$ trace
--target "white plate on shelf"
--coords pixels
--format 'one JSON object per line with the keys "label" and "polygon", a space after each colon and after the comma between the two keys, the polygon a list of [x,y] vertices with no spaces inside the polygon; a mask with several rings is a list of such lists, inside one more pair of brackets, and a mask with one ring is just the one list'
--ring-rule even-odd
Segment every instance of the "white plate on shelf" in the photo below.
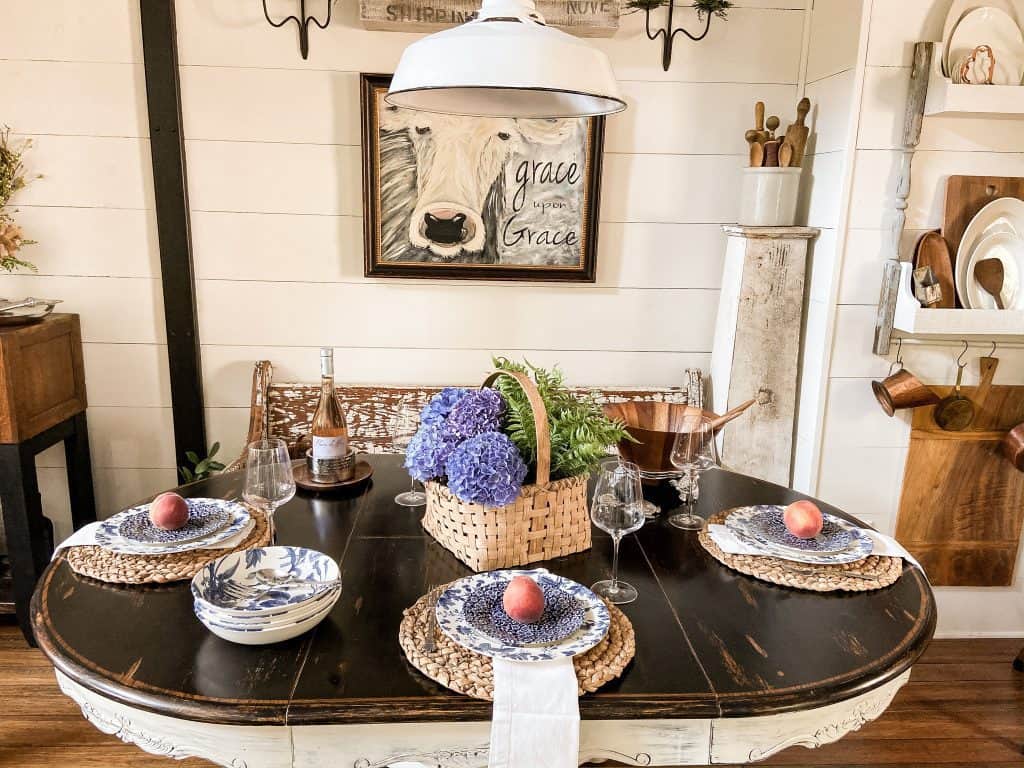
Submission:
{"label": "white plate on shelf", "polygon": [[971,256],[974,250],[984,237],[1001,232],[1006,232],[1024,236],[1024,201],[1009,196],[995,200],[986,205],[968,224],[957,250],[955,266],[955,282],[956,290],[962,304],[968,308],[968,272]]}
{"label": "white plate on shelf", "polygon": [[1024,293],[1020,289],[1021,274],[1024,270],[1024,241],[1015,233],[997,232],[988,235],[981,240],[971,255],[967,270],[967,293],[964,302],[967,307],[973,309],[998,309],[994,297],[982,288],[974,276],[975,265],[984,259],[995,258],[1001,260],[1004,266],[1004,281],[1001,293],[1004,309],[1024,309]]}
{"label": "white plate on shelf", "polygon": [[951,77],[950,43],[955,29],[963,17],[970,12],[980,8],[989,7],[1001,10],[1008,14],[1020,26],[1021,19],[1014,4],[1013,0],[954,0],[945,21],[942,38],[942,71],[947,77]]}
{"label": "white plate on shelf", "polygon": [[956,26],[948,43],[948,57],[947,68],[951,70],[965,57],[970,56],[977,46],[987,45],[992,48],[995,59],[993,85],[1020,85],[1024,74],[1024,34],[1014,17],[1005,11],[995,7],[982,7],[967,13]]}

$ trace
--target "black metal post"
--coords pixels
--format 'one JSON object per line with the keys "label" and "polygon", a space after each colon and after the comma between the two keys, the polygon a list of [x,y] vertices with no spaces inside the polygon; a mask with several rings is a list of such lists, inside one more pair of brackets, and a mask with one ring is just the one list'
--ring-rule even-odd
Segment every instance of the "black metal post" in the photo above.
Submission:
{"label": "black metal post", "polygon": [[207,448],[192,248],[191,242],[184,141],[182,127],[174,0],[140,0],[142,35],[156,210],[169,363],[176,456],[179,467],[186,462],[185,451],[193,451],[204,457]]}

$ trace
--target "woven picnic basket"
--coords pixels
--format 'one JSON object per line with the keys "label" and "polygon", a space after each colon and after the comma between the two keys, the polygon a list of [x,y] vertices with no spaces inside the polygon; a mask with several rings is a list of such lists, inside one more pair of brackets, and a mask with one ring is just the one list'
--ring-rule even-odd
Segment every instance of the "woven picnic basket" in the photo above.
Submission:
{"label": "woven picnic basket", "polygon": [[425,484],[427,499],[426,510],[422,524],[426,531],[464,563],[476,571],[523,566],[534,562],[581,552],[591,547],[591,531],[587,503],[587,474],[550,481],[551,450],[549,426],[545,405],[535,383],[521,372],[499,371],[488,376],[482,386],[487,388],[501,376],[509,376],[517,380],[527,397],[533,413],[537,442],[536,484],[522,486],[519,497],[512,503],[499,508],[461,501],[442,483],[431,481]]}

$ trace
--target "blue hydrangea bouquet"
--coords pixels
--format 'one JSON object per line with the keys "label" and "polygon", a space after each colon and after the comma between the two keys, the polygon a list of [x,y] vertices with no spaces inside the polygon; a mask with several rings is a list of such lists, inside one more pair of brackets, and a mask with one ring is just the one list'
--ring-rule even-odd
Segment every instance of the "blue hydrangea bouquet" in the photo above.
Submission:
{"label": "blue hydrangea bouquet", "polygon": [[624,433],[621,425],[605,417],[595,403],[573,396],[561,381],[561,373],[532,369],[498,358],[498,370],[486,380],[482,389],[446,388],[432,398],[422,411],[420,427],[407,448],[405,466],[411,475],[424,483],[428,499],[423,527],[465,563],[477,571],[513,567],[585,550],[591,545],[587,498],[588,473]]}

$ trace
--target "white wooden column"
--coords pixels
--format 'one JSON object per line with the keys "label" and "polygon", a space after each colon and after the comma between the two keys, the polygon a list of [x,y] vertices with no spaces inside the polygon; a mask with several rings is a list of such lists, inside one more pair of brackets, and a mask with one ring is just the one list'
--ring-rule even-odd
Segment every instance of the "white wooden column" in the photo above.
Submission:
{"label": "white wooden column", "polygon": [[820,231],[809,227],[747,227],[735,225],[724,226],[728,239],[711,366],[714,411],[719,414],[754,396],[759,404],[722,431],[722,461],[727,468],[783,485],[790,485],[794,430],[797,406],[801,332],[804,312],[804,292],[809,243]]}

